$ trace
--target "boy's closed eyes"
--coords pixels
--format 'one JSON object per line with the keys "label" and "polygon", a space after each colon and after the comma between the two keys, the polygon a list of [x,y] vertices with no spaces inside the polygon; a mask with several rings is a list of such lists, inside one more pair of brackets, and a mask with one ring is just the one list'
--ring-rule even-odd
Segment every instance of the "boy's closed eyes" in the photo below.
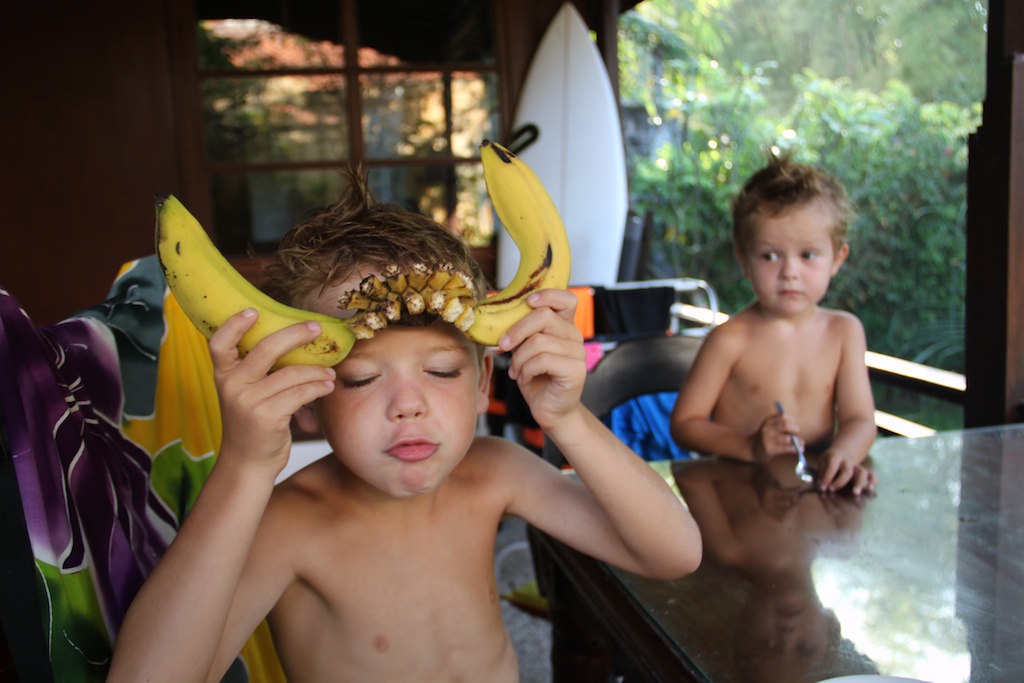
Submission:
{"label": "boy's closed eyes", "polygon": [[[355,389],[367,386],[380,377],[379,373],[365,378],[353,378],[339,377],[339,381],[344,389]],[[440,379],[454,379],[459,377],[464,373],[461,368],[446,370],[424,370],[424,373],[432,377]]]}

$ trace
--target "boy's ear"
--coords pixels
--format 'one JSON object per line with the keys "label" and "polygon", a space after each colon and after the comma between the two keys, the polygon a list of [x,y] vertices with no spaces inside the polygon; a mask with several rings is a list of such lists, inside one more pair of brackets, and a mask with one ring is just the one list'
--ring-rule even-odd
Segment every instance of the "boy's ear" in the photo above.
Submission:
{"label": "boy's ear", "polygon": [[486,413],[490,406],[490,389],[494,365],[493,351],[486,351],[481,360],[481,364],[480,375],[478,384],[477,405],[477,414],[482,415]]}
{"label": "boy's ear", "polygon": [[306,404],[299,409],[293,416],[293,424],[295,431],[307,436],[313,436],[320,435],[321,431],[320,427],[313,404]]}
{"label": "boy's ear", "polygon": [[834,258],[831,270],[831,275],[835,276],[845,261],[849,254],[850,248],[848,243],[844,243],[837,251]]}

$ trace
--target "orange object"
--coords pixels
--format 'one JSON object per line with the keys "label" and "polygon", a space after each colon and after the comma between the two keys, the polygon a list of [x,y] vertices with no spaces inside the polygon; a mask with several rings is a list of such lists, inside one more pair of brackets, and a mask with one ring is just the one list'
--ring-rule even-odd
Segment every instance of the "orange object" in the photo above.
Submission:
{"label": "orange object", "polygon": [[574,323],[583,335],[584,339],[590,339],[594,337],[595,333],[594,302],[594,289],[589,286],[568,287],[568,289],[577,295],[578,303],[575,313]]}

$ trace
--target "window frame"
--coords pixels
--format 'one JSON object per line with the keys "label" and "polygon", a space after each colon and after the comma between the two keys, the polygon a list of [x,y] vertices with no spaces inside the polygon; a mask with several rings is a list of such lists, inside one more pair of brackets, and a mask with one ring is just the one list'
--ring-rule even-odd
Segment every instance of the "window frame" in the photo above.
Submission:
{"label": "window frame", "polygon": [[[391,65],[360,65],[358,55],[362,32],[358,22],[358,0],[338,0],[344,59],[340,67],[233,70],[203,68],[199,65],[197,38],[198,13],[196,7],[200,0],[184,3],[170,3],[169,18],[173,26],[169,48],[171,57],[175,127],[180,153],[181,198],[218,244],[222,242],[214,216],[212,188],[214,177],[220,174],[285,170],[334,170],[349,164],[363,168],[372,176],[374,169],[445,168],[447,214],[454,217],[456,196],[455,171],[458,166],[480,165],[480,155],[456,156],[451,153],[452,108],[450,83],[456,73],[469,72],[491,78],[495,88],[495,136],[499,136],[505,122],[507,90],[502,67],[496,0],[491,0],[493,59],[488,62],[481,61],[404,63]],[[286,161],[252,163],[236,162],[213,162],[208,159],[201,95],[204,81],[217,78],[261,78],[290,75],[309,76],[323,75],[338,76],[343,82],[347,128],[348,158],[296,162]],[[440,76],[445,83],[444,94],[445,137],[449,140],[448,154],[426,157],[367,158],[365,150],[363,128],[364,105],[360,81],[362,77],[386,74],[416,75],[425,73]],[[253,272],[244,272],[253,255],[228,246],[224,254],[248,276],[256,276]],[[494,243],[474,249],[485,263],[493,261]],[[252,235],[251,224],[246,234]]]}

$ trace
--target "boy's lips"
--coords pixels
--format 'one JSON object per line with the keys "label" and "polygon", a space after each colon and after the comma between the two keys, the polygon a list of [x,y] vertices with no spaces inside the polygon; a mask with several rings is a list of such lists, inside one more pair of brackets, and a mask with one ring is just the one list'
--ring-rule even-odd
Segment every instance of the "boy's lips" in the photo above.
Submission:
{"label": "boy's lips", "polygon": [[439,445],[426,439],[403,439],[389,446],[386,451],[389,455],[405,462],[417,462],[428,458],[435,453]]}

